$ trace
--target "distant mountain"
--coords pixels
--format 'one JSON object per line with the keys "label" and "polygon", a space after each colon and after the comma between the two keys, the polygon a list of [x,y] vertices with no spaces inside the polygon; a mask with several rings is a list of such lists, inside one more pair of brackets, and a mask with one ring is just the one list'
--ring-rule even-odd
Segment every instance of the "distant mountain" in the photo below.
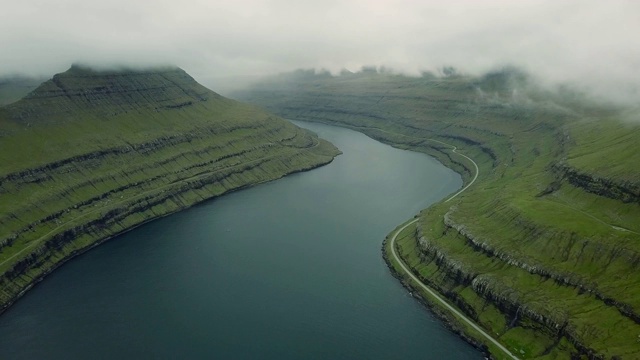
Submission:
{"label": "distant mountain", "polygon": [[0,108],[0,307],[5,308],[36,280],[66,260],[108,238],[149,220],[183,209],[201,201],[252,185],[279,178],[289,173],[307,170],[330,162],[339,152],[334,146],[311,133],[255,107],[225,98],[202,86],[181,69],[175,68],[140,70],[98,71],[75,66],[40,85],[21,100]]}
{"label": "distant mountain", "polygon": [[7,77],[0,77],[0,106],[3,106],[19,100],[30,92],[37,88],[40,84],[46,80],[44,78],[20,76],[9,76]]}
{"label": "distant mountain", "polygon": [[[353,128],[394,146],[426,152],[461,173],[470,187],[450,201],[437,204],[421,213],[420,220],[397,245],[402,256],[413,271],[517,355],[526,358],[640,358],[640,132],[640,111],[606,104],[566,89],[554,91],[537,86],[535,79],[515,68],[507,68],[480,76],[463,75],[408,77],[387,72],[367,71],[330,76],[300,71],[266,79],[235,97],[260,105],[286,118],[328,123]],[[496,358],[503,358],[501,351],[450,316],[450,324],[486,345]]]}

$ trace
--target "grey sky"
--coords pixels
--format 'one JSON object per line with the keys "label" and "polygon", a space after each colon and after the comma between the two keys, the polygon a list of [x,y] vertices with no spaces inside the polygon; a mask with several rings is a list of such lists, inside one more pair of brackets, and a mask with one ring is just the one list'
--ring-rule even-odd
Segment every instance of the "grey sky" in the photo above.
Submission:
{"label": "grey sky", "polygon": [[518,65],[548,81],[572,81],[604,93],[615,92],[616,96],[640,99],[637,86],[640,82],[640,6],[638,1],[541,0],[441,1],[322,0],[318,1],[258,0],[217,1],[213,0],[101,0],[0,0],[0,74],[19,73],[47,75],[66,70],[73,61],[100,65],[119,64],[132,65],[176,64],[212,88],[227,87],[230,79],[238,79],[301,68],[325,68],[335,72],[343,68],[356,70],[365,65],[382,65],[411,74],[452,65],[466,72],[477,73],[506,64]]}

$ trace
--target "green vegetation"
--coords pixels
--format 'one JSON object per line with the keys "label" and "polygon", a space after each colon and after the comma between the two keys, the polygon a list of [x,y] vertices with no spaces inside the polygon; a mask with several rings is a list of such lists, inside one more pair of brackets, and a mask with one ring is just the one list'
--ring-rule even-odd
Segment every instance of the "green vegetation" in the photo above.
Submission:
{"label": "green vegetation", "polygon": [[314,135],[255,107],[224,98],[200,85],[182,70],[173,68],[138,71],[113,71],[99,72],[75,66],[66,72],[56,75],[21,100],[0,109],[0,309],[4,309],[35,281],[69,258],[108,238],[147,221],[183,209],[201,201],[249,186],[279,178],[289,173],[307,170],[330,162],[339,152],[335,147]]}
{"label": "green vegetation", "polygon": [[[640,167],[640,124],[638,110],[599,104],[565,90],[551,91],[540,88],[524,73],[510,68],[478,77],[455,75],[440,78],[427,74],[417,79],[384,72],[366,71],[334,77],[328,74],[300,71],[268,79],[236,97],[262,106],[284,117],[351,127],[394,146],[428,153],[462,174],[468,183],[476,173],[471,163],[437,140],[457,147],[459,152],[470,157],[480,166],[477,182],[450,202],[441,202],[423,211],[414,232],[398,240],[399,253],[418,275],[520,357],[549,359],[584,358],[640,358]],[[458,324],[459,328],[486,345],[497,356],[489,344]]]}

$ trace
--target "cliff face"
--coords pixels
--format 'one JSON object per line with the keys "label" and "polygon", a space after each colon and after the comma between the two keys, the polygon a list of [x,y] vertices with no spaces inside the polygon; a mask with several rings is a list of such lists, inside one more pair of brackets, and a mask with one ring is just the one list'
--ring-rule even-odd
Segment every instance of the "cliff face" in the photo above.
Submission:
{"label": "cliff face", "polygon": [[22,100],[0,109],[0,261],[0,307],[4,309],[36,280],[69,258],[112,236],[146,221],[174,212],[215,196],[328,163],[340,152],[331,144],[283,120],[248,105],[224,98],[200,85],[181,69],[101,72],[74,67],[43,84]]}
{"label": "cliff face", "polygon": [[553,170],[557,172],[557,176],[564,179],[574,186],[596,195],[620,201],[624,203],[635,203],[640,204],[640,186],[638,182],[627,181],[607,178],[601,178],[596,175],[581,171],[566,164],[559,163],[553,166]]}
{"label": "cliff face", "polygon": [[423,211],[413,234],[397,241],[398,251],[417,276],[441,293],[511,350],[525,358],[638,358],[640,345],[636,338],[640,331],[640,242],[638,188],[640,152],[640,127],[622,123],[619,119],[628,115],[629,110],[594,104],[584,99],[538,88],[522,73],[508,70],[480,77],[433,77],[409,78],[391,74],[370,72],[332,77],[294,74],[268,80],[237,96],[292,118],[332,123],[353,128],[392,145],[428,153],[460,172],[469,182],[477,172],[470,161],[452,152],[452,148],[474,160],[479,170],[476,182],[452,201],[437,204]]}

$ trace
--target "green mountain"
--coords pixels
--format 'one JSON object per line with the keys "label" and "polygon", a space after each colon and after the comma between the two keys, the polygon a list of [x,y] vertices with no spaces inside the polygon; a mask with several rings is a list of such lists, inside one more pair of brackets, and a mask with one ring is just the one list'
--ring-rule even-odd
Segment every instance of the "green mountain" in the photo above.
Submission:
{"label": "green mountain", "polygon": [[[464,176],[469,187],[460,194],[422,211],[417,222],[401,233],[395,247],[411,271],[520,358],[555,359],[582,358],[640,358],[640,166],[640,110],[603,104],[568,89],[544,90],[524,72],[509,68],[480,76],[467,76],[451,72],[442,78],[427,74],[415,79],[387,72],[367,71],[337,75],[300,71],[269,78],[235,97],[263,106],[283,117],[334,124],[355,129],[394,146],[429,153]],[[450,324],[487,348],[496,358],[506,358],[504,353],[456,316],[446,315]],[[384,249],[388,262],[407,286],[413,286],[439,313],[446,313],[430,295],[418,288],[390,256],[389,241]]]}
{"label": "green mountain", "polygon": [[142,70],[97,71],[76,66],[43,83],[21,100],[0,108],[0,310],[5,308],[37,280],[71,257],[115,235],[150,220],[183,209],[203,200],[331,162],[339,152],[334,146],[311,133],[255,107],[225,98],[200,85],[185,72],[177,68]]}

